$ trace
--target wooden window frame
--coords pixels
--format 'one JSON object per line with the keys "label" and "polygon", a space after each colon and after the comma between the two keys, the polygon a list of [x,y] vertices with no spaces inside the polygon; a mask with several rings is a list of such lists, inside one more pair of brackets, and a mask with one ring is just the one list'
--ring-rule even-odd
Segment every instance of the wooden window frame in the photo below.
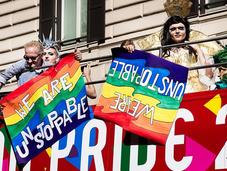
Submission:
{"label": "wooden window frame", "polygon": [[[62,25],[61,14],[62,13],[61,8],[62,4],[61,0],[40,0],[40,10],[39,31],[39,37],[42,41],[43,34],[45,37],[49,36],[50,30],[52,31],[52,36],[53,40],[63,41],[61,39],[61,23]],[[105,38],[105,0],[88,0],[88,5],[87,30],[87,34],[86,41],[89,42],[97,41],[100,42],[104,42]],[[54,9],[49,11],[46,10],[44,11],[46,5],[47,5],[52,9]],[[80,41],[80,38],[71,38],[76,40]],[[49,13],[48,14],[48,17],[45,17],[44,13]]]}

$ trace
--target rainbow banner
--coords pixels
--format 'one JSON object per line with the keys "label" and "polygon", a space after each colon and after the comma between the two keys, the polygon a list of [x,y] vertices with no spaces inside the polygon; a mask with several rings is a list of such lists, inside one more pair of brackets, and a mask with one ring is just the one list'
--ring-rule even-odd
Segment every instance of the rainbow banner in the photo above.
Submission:
{"label": "rainbow banner", "polygon": [[94,112],[96,116],[113,122],[123,127],[124,129],[139,135],[150,139],[161,144],[165,144],[168,135],[172,124],[174,120],[181,101],[183,97],[187,80],[188,69],[182,66],[175,64],[143,51],[136,51],[132,53],[128,53],[120,48],[115,48],[111,50],[114,58],[111,65],[106,82],[103,87],[102,93]]}
{"label": "rainbow banner", "polygon": [[[50,151],[46,150],[43,151],[24,167],[24,170],[37,171],[82,171],[86,170],[93,171],[98,171],[102,170],[109,171],[130,171],[134,170],[159,171],[174,171],[178,170],[185,171],[222,171],[227,170],[227,110],[227,89],[222,89],[218,90],[185,94],[170,132],[165,145],[156,145],[149,140],[126,131],[111,122],[95,119],[88,120],[53,145]],[[14,153],[12,153],[10,144],[5,127],[0,121],[0,171],[9,171],[16,170],[16,166],[14,160]]]}
{"label": "rainbow banner", "polygon": [[60,60],[60,62],[55,66],[50,68],[38,76],[23,85],[2,99],[0,103],[3,107],[3,113],[4,119],[11,141],[19,167],[23,167],[26,163],[48,147],[49,147],[64,136],[85,122],[91,119],[90,110],[88,106],[84,81],[82,76],[79,62],[75,61],[73,53]]}

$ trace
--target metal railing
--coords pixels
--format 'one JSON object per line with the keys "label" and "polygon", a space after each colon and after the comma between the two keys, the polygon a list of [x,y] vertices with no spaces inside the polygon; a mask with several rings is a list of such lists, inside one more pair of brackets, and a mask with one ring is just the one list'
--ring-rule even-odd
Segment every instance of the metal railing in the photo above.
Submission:
{"label": "metal railing", "polygon": [[[219,46],[222,46],[218,41],[225,39],[227,39],[227,35],[223,36],[218,36],[214,38],[209,38],[201,40],[194,41],[182,43],[172,44],[173,45],[158,46],[153,48],[145,49],[145,51],[150,51],[159,50],[159,54],[162,54],[162,49],[166,48],[177,47],[193,44],[205,43],[208,42],[215,41],[221,45]],[[189,68],[189,70],[195,70],[207,68],[223,66],[223,65],[227,65],[227,62],[225,62],[223,63],[214,64],[208,65],[204,65],[192,67]],[[92,60],[99,60],[112,59],[112,56],[105,56],[101,57],[97,57],[95,58],[82,60],[81,62],[88,62]],[[99,80],[90,82],[85,83],[87,84],[97,84],[105,82],[104,78],[103,80]]]}
{"label": "metal railing", "polygon": [[[183,46],[192,44],[207,43],[205,42],[217,41],[215,42],[225,39],[227,39],[227,35],[223,36],[218,36],[214,38],[211,38],[200,40],[188,42],[175,44],[162,46],[158,46],[153,48],[145,49],[145,51],[150,51],[159,50],[159,54],[163,53],[162,52],[162,49],[167,48]],[[110,55],[106,56],[101,56],[89,59],[84,59],[80,61],[81,65],[86,65],[87,62],[94,61],[110,61],[112,60],[112,56]],[[193,67],[190,67],[189,70],[195,70],[207,68],[213,67],[217,67],[222,66],[227,64],[227,62],[222,63],[208,65],[205,65]],[[97,80],[85,83],[86,85],[93,84],[97,84],[104,83],[105,81],[105,79],[101,79],[103,80]],[[41,69],[50,67],[53,65],[48,65],[50,66],[44,66],[36,68],[37,69]],[[98,65],[100,65],[96,63],[96,67]],[[7,82],[10,83],[14,83],[12,82]]]}

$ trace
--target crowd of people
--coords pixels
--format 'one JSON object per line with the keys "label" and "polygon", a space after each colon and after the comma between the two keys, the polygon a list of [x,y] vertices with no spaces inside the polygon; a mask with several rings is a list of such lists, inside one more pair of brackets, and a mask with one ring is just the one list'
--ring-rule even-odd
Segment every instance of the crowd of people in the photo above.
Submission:
{"label": "crowd of people", "polygon": [[[192,67],[208,65],[214,64],[214,62],[226,62],[226,55],[219,55],[214,56],[215,60],[211,57],[205,56],[203,52],[199,46],[195,44],[192,44],[177,46],[176,44],[189,42],[190,32],[190,25],[186,17],[176,16],[171,16],[164,24],[163,28],[160,35],[160,44],[164,47],[161,54],[159,56],[167,60],[180,65],[191,68]],[[43,42],[37,41],[32,41],[25,44],[24,48],[25,54],[23,59],[13,64],[2,72],[0,74],[0,88],[10,79],[16,75],[18,82],[18,86],[22,85],[29,80],[43,72],[43,69],[36,69],[45,66],[54,65],[60,60],[59,47],[57,42],[44,38]],[[220,86],[220,80],[217,79],[217,74],[215,73],[213,68],[198,69],[189,71],[186,89],[186,93],[203,91],[208,90],[212,90],[217,88],[221,88],[225,87],[226,81],[226,70],[225,66],[221,66],[223,67],[219,67],[219,73],[221,74],[222,86]],[[136,46],[132,40],[126,40],[122,42],[121,47],[125,48],[131,53],[133,52]],[[90,84],[86,86],[87,96],[91,98],[96,98],[97,94],[94,85]],[[90,68],[89,66],[84,69],[83,73],[87,81],[89,82],[91,81],[90,74]],[[75,59],[80,61],[82,57],[81,51],[77,50],[76,49],[75,53]],[[168,47],[167,45],[176,45],[176,46],[172,47]],[[144,50],[143,47],[138,47],[142,50]],[[218,58],[222,56],[221,60]]]}

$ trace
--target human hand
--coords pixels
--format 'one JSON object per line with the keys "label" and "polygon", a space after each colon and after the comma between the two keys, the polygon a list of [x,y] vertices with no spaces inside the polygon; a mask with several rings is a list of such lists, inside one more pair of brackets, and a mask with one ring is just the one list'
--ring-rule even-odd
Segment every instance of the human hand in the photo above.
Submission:
{"label": "human hand", "polygon": [[199,46],[200,45],[194,44],[189,45],[197,52],[201,50]]}
{"label": "human hand", "polygon": [[124,48],[130,53],[132,53],[135,49],[134,45],[124,45],[123,48]]}
{"label": "human hand", "polygon": [[86,67],[84,67],[83,73],[86,78],[90,78],[91,72],[91,68],[89,64],[88,63]]}
{"label": "human hand", "polygon": [[79,49],[76,48],[74,52],[74,58],[79,61],[83,60],[82,59],[82,54]]}
{"label": "human hand", "polygon": [[130,53],[131,53],[135,50],[135,46],[132,40],[128,39],[130,40],[125,40],[121,43],[121,47],[125,49]]}
{"label": "human hand", "polygon": [[[86,85],[86,93],[89,98],[94,99],[95,99],[97,95],[96,93],[95,86],[93,84],[90,84]],[[84,68],[83,73],[86,79],[87,84],[88,83],[91,83],[92,81],[90,76],[91,74],[91,68],[89,64],[85,67]]]}

